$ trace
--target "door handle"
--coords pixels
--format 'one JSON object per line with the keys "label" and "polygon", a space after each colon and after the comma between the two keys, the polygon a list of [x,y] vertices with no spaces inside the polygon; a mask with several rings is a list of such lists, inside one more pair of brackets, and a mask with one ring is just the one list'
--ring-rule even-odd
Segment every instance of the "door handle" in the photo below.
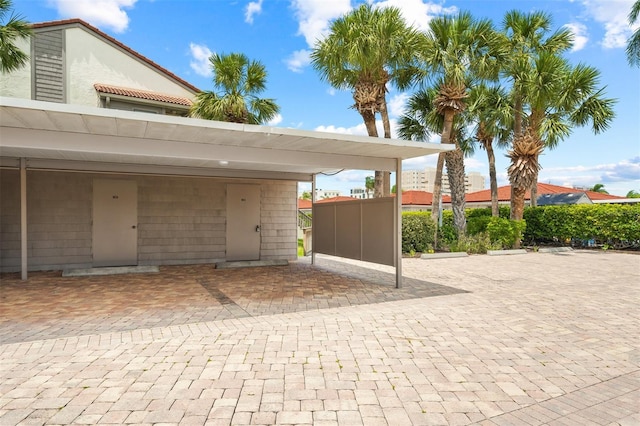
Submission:
{"label": "door handle", "polygon": [[131,225],[133,226],[130,228],[135,229],[138,227],[136,225]]}
{"label": "door handle", "polygon": [[260,232],[260,225],[256,225],[255,230],[256,232]]}

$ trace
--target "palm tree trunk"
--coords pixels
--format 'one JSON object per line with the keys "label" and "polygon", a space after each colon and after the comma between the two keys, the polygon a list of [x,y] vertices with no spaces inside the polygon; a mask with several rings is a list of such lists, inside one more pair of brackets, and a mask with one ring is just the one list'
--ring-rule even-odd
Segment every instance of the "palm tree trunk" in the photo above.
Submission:
{"label": "palm tree trunk", "polygon": [[[537,171],[536,170],[534,179],[530,189],[530,206],[533,207],[537,207],[537,200],[538,192],[537,194],[538,180],[539,172]],[[538,156],[536,156],[536,160],[538,160]]]}
{"label": "palm tree trunk", "polygon": [[[452,196],[452,207],[454,218],[454,225],[460,235],[466,233],[466,221],[464,209],[465,200],[464,195],[464,154],[457,145],[456,150],[446,153],[445,157],[451,190]],[[444,121],[441,139],[441,144],[452,144],[451,135],[455,113],[454,110],[447,108],[444,113]],[[456,200],[454,203],[454,193],[456,193]],[[454,205],[456,201],[459,205]],[[460,176],[462,176],[460,184]]]}
{"label": "palm tree trunk", "polygon": [[458,147],[456,150],[447,152],[445,155],[448,175],[451,191],[451,202],[453,213],[454,224],[459,236],[464,235],[466,231],[465,202],[465,187],[464,182],[465,178],[464,167],[464,153]]}
{"label": "palm tree trunk", "polygon": [[[523,220],[524,205],[524,201],[526,192],[528,188],[524,187],[518,187],[512,186],[513,190],[512,205],[514,206],[512,210],[512,220]],[[516,241],[516,248],[519,248],[520,243]]]}
{"label": "palm tree trunk", "polygon": [[492,217],[499,217],[498,193],[497,184],[497,177],[495,161],[495,155],[492,144],[492,140],[486,140],[482,142],[487,153],[489,166],[490,182],[491,197],[491,201]]}
{"label": "palm tree trunk", "polygon": [[374,198],[377,198],[384,197],[384,172],[382,171],[375,171]]}
{"label": "palm tree trunk", "polygon": [[441,201],[442,177],[445,160],[445,153],[439,153],[437,162],[433,188],[431,217],[435,225],[434,230],[434,248],[437,248],[438,227],[439,221],[439,217],[441,206]]}
{"label": "palm tree trunk", "polygon": [[[384,138],[391,138],[391,129],[386,100],[386,97],[383,96],[380,105],[380,112],[382,120],[384,132]],[[390,176],[390,172],[384,170],[383,175],[383,196],[389,196],[391,191]],[[397,191],[401,191],[401,188],[397,188]],[[383,87],[383,95],[385,89]]]}
{"label": "palm tree trunk", "polygon": [[455,114],[453,110],[447,109],[444,114],[443,118],[444,118],[443,128],[441,136],[441,144],[448,144],[452,143],[451,140],[451,134],[453,126],[453,122]]}
{"label": "palm tree trunk", "polygon": [[[375,121],[375,113],[370,110],[362,110],[360,112],[365,124],[367,130],[368,136],[373,137],[378,137],[377,129]],[[374,198],[383,197],[384,190],[383,185],[383,171],[375,171]]]}

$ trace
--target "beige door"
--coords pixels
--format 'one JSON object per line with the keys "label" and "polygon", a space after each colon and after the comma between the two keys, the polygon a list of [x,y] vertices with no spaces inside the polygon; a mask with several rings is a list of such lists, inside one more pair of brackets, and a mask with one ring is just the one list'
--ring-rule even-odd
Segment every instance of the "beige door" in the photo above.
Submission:
{"label": "beige door", "polygon": [[95,179],[93,183],[93,266],[116,266],[137,265],[137,182],[129,180],[107,179]]}
{"label": "beige door", "polygon": [[260,256],[260,186],[248,184],[229,184],[227,187],[227,209],[226,232],[226,259],[230,261],[237,260],[258,260]]}

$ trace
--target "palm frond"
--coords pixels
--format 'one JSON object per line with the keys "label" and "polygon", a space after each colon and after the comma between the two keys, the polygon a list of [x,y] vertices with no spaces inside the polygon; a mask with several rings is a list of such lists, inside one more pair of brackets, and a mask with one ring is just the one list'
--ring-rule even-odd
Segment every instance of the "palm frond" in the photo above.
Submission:
{"label": "palm frond", "polygon": [[31,26],[23,17],[12,12],[12,0],[0,0],[0,20],[4,21],[5,17],[9,15],[8,21],[0,25],[0,73],[8,73],[19,69],[25,65],[29,59],[29,55],[21,50],[16,44],[19,39],[31,37],[32,33]]}

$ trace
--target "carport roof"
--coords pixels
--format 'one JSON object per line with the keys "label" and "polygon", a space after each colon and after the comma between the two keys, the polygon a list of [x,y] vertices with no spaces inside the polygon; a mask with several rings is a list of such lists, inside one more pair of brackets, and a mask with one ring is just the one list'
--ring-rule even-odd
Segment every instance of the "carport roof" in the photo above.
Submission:
{"label": "carport roof", "polygon": [[383,170],[396,171],[397,159],[408,159],[450,150],[454,146],[400,140],[231,123],[118,110],[0,97],[1,157],[3,166],[15,165],[14,160],[21,157],[28,158],[28,167],[142,173],[150,173],[311,180],[313,174],[334,172],[344,169]]}

